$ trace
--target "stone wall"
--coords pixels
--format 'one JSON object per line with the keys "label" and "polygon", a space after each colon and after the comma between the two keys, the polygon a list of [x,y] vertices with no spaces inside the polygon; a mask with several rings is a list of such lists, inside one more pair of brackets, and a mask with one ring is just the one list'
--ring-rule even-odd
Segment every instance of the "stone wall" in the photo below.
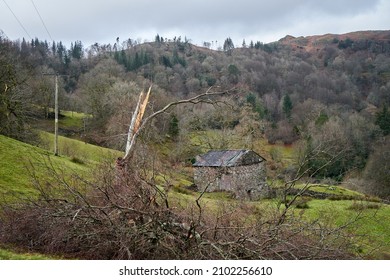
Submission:
{"label": "stone wall", "polygon": [[266,179],[265,166],[264,162],[256,164],[231,167],[196,167],[194,170],[194,179],[199,191],[203,191],[207,187],[207,192],[218,191],[228,191],[235,194],[236,198],[243,199],[259,199],[257,198],[268,196],[269,189],[266,184]]}

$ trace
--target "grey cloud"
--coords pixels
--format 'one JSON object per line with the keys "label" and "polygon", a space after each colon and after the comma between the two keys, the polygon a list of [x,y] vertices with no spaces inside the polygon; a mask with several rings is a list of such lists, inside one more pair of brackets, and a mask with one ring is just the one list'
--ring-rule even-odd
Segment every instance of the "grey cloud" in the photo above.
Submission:
{"label": "grey cloud", "polygon": [[[222,0],[201,0],[195,1],[165,0],[161,1],[143,0],[69,0],[65,1],[41,0],[34,0],[39,10],[55,40],[61,40],[68,41],[81,40],[87,43],[100,42],[107,40],[113,41],[117,36],[121,36],[123,40],[140,36],[149,36],[143,39],[153,39],[154,33],[169,34],[177,32],[182,36],[187,36],[199,42],[205,40],[220,40],[229,36],[241,39],[250,36],[257,36],[260,41],[262,36],[271,38],[273,34],[301,33],[306,30],[294,30],[294,27],[299,27],[301,22],[312,21],[314,26],[324,26],[329,19],[346,21],[347,18],[362,14],[378,12],[379,7],[384,6],[386,0],[338,0],[334,1],[286,0],[261,1],[251,0],[230,1]],[[29,1],[7,1],[28,28],[32,36],[47,37]],[[14,19],[9,16],[9,11],[5,9],[0,9],[0,28],[14,37],[16,33],[20,37],[24,36]],[[333,30],[319,30],[315,33],[323,33],[334,32]],[[367,28],[376,29],[367,22]],[[383,22],[389,22],[388,18],[384,18]],[[31,6],[29,10],[25,8]],[[6,16],[7,21],[3,20]]]}

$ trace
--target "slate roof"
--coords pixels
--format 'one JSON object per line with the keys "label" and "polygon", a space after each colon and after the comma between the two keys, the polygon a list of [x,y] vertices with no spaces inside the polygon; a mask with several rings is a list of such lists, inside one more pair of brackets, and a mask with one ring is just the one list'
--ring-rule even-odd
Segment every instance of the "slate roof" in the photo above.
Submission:
{"label": "slate roof", "polygon": [[265,159],[253,151],[249,150],[212,150],[204,154],[196,157],[196,162],[192,165],[195,167],[229,167],[245,165],[256,164],[266,160]]}

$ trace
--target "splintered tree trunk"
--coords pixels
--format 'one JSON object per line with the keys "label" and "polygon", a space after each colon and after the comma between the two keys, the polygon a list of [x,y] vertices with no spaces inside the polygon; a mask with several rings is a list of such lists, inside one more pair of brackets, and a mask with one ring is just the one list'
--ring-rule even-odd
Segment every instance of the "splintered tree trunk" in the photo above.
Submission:
{"label": "splintered tree trunk", "polygon": [[143,118],[150,95],[152,86],[150,86],[147,93],[145,97],[143,90],[140,94],[134,113],[133,113],[127,136],[125,154],[123,158],[119,158],[117,162],[117,167],[122,170],[129,162],[132,156],[133,151],[135,146],[135,142],[138,135],[140,131],[144,128],[147,123],[157,116],[167,111],[172,107],[180,104],[184,104],[188,103],[193,104],[204,103],[215,104],[219,101],[211,99],[216,96],[230,93],[235,90],[234,88],[229,90],[216,92],[211,92],[212,86],[205,92],[188,99],[176,101],[168,104],[163,108],[153,113],[144,119]]}
{"label": "splintered tree trunk", "polygon": [[134,131],[136,116],[138,115],[141,102],[143,96],[143,92],[142,91],[139,97],[138,102],[136,106],[135,110],[133,113],[127,136],[126,146],[125,150],[125,154],[124,158],[127,158],[129,154],[131,145],[132,139],[134,135]]}
{"label": "splintered tree trunk", "polygon": [[137,134],[138,129],[139,130],[146,107],[150,96],[151,90],[151,85],[144,99],[144,94],[143,90],[140,94],[135,111],[133,113],[127,136],[127,140],[126,144],[125,155],[123,158],[123,162],[125,162],[131,157],[131,153],[134,147]]}

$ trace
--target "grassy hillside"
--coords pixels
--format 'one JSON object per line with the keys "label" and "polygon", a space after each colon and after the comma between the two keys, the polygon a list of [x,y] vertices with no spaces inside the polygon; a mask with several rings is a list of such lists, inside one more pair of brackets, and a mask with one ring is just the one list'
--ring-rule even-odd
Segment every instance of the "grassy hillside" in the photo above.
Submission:
{"label": "grassy hillside", "polygon": [[[122,156],[121,152],[89,144],[80,140],[80,132],[83,127],[83,120],[89,116],[87,114],[69,111],[61,111],[62,116],[59,120],[59,130],[58,146],[59,154],[65,156],[69,157],[73,160],[80,163],[96,163],[106,159],[110,159]],[[35,128],[39,130],[40,140],[38,146],[46,150],[53,151],[54,149],[54,136],[53,132],[54,128],[54,121],[51,119],[41,119],[35,124]],[[65,132],[66,136],[63,136]]]}
{"label": "grassy hillside", "polygon": [[342,201],[320,200],[312,200],[307,203],[308,207],[303,213],[311,220],[322,219],[330,222],[335,226],[339,226],[351,223],[348,230],[353,233],[357,251],[366,254],[373,252],[371,257],[381,259],[390,259],[390,206],[379,203],[355,200],[340,200]]}
{"label": "grassy hillside", "polygon": [[[75,173],[83,176],[89,176],[89,170],[99,162],[106,160],[113,160],[120,155],[120,152],[95,146],[79,141],[63,137],[59,137],[59,149],[61,155],[57,157],[51,152],[42,148],[33,146],[4,136],[0,134],[0,203],[12,201],[16,197],[32,197],[36,194],[32,186],[33,179],[32,174],[34,173],[39,179],[50,180],[49,166],[53,166],[57,171],[64,172],[67,177]],[[27,253],[19,253],[9,249],[0,247],[0,260],[5,259],[14,259],[23,260],[31,259],[35,260],[42,259],[49,259],[52,258],[44,255]],[[41,132],[42,143],[51,143],[46,146],[51,150],[54,142],[54,135],[46,132]]]}
{"label": "grassy hillside", "polygon": [[[56,157],[51,153],[45,150],[16,140],[0,135],[0,193],[1,203],[12,200],[16,197],[31,197],[35,195],[35,191],[32,187],[32,174],[34,173],[39,178],[47,178],[48,174],[47,170],[48,164],[52,165],[58,170],[63,170],[69,175],[74,173],[81,174],[86,174],[91,165],[73,163],[70,157]],[[40,254],[18,253],[8,249],[0,247],[0,260],[5,259],[14,259],[23,260],[32,259],[36,260],[41,259],[49,259],[49,257]]]}
{"label": "grassy hillside", "polygon": [[[334,226],[340,226],[352,222],[346,229],[356,235],[354,242],[356,246],[356,251],[366,254],[372,252],[371,257],[381,259],[390,257],[390,207],[381,203],[361,201],[363,196],[359,193],[347,190],[339,186],[312,185],[310,190],[340,196],[342,200],[318,199],[305,199],[304,203],[294,210],[309,221],[321,220],[322,223]],[[98,162],[109,158],[113,159],[121,153],[80,142],[60,136],[60,151],[67,152],[67,156],[56,157],[46,150],[11,139],[0,135],[0,194],[8,199],[15,195],[30,196],[35,194],[30,186],[31,182],[30,171],[33,165],[37,177],[47,178],[46,164],[50,162],[54,166],[69,173],[88,174],[88,170]],[[174,184],[168,195],[172,203],[184,207],[195,204],[195,200],[200,194],[188,190],[182,186],[191,184],[186,180],[172,171],[169,175]],[[217,209],[222,201],[236,203],[237,201],[231,199],[228,194],[220,193],[206,193],[201,202],[210,209]],[[262,142],[262,154],[268,157],[272,153],[272,149],[276,150],[282,159],[287,157],[287,165],[293,151],[293,147],[278,145],[268,145]],[[19,254],[6,249],[0,249],[0,259],[45,259],[46,257],[41,255]],[[245,202],[261,209],[274,209],[278,203],[278,199],[271,199],[258,202]],[[42,133],[41,137],[52,143],[53,135],[49,133]],[[75,163],[75,157],[80,157],[82,163]]]}
{"label": "grassy hillside", "polygon": [[[83,127],[83,123],[84,119],[89,117],[89,116],[83,113],[61,110],[60,115],[59,121],[58,126],[59,124],[59,129],[62,130],[75,133],[81,131]],[[40,119],[39,121],[33,124],[34,127],[40,130],[48,131],[49,132],[53,132],[54,130],[54,119]],[[49,110],[52,114],[55,111],[52,109]]]}
{"label": "grassy hillside", "polygon": [[47,169],[47,165],[52,165],[56,168],[66,170],[70,173],[71,172],[82,173],[88,171],[88,166],[72,162],[71,158],[67,157],[56,157],[51,153],[46,150],[0,135],[0,195],[4,195],[8,198],[15,195],[32,195],[34,191],[30,188],[32,177],[32,172],[35,172],[36,176],[40,177],[45,176]]}
{"label": "grassy hillside", "polygon": [[4,136],[0,135],[0,195],[10,196],[19,194],[24,195],[31,195],[33,190],[29,187],[32,179],[31,174],[34,170],[38,178],[47,176],[47,165],[51,165],[55,167],[59,170],[64,170],[70,174],[75,172],[79,174],[85,173],[94,165],[105,160],[113,160],[122,154],[118,151],[112,150],[84,143],[84,142],[59,136],[59,147],[60,157],[55,157],[52,152],[54,141],[54,135],[43,131],[41,134],[42,143],[42,147],[36,147]]}
{"label": "grassy hillside", "polygon": [[[97,163],[107,159],[114,159],[120,156],[124,156],[122,152],[93,145],[89,144],[85,142],[61,136],[59,136],[58,141],[58,146],[59,154],[66,156],[76,161],[87,163]],[[40,132],[41,143],[40,147],[46,150],[50,151],[54,151],[54,134],[46,132]]]}

